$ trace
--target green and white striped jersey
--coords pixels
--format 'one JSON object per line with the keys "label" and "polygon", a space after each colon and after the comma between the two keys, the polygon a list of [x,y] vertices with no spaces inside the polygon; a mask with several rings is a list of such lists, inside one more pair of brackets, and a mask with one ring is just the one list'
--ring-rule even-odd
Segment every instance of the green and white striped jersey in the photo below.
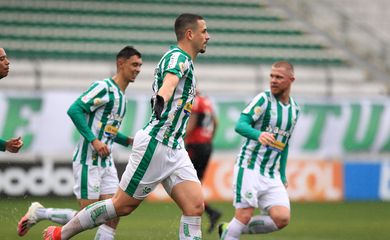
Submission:
{"label": "green and white striped jersey", "polygon": [[276,99],[269,90],[267,90],[257,95],[243,111],[241,114],[247,114],[253,119],[253,123],[252,127],[258,130],[273,133],[276,141],[272,146],[263,146],[258,140],[254,140],[247,138],[241,148],[240,152],[237,157],[236,164],[241,167],[259,171],[262,175],[273,178],[281,176],[279,171],[281,158],[287,158],[288,150],[288,143],[298,118],[299,112],[299,107],[295,101],[290,96],[290,104],[285,105]]}
{"label": "green and white striped jersey", "polygon": [[153,114],[148,124],[144,128],[150,136],[163,143],[175,149],[184,147],[183,139],[185,135],[187,123],[191,112],[193,100],[195,95],[196,81],[194,74],[194,70],[193,63],[189,55],[178,47],[174,46],[167,52],[166,52],[157,65],[155,72],[155,79],[153,85],[153,89],[156,94],[163,84],[163,80],[167,73],[175,74],[179,78],[179,82],[170,100],[165,103],[161,116],[161,120],[157,120],[156,116]]}
{"label": "green and white striped jersey", "polygon": [[[112,78],[108,78],[101,81],[94,82],[76,101],[87,113],[85,116],[89,127],[94,135],[101,141],[106,144],[111,151],[114,140],[118,132],[126,111],[126,97]],[[104,158],[100,157],[89,142],[82,136],[74,152],[73,161],[78,161],[83,164],[100,166],[104,167],[108,165],[112,165],[112,154]]]}

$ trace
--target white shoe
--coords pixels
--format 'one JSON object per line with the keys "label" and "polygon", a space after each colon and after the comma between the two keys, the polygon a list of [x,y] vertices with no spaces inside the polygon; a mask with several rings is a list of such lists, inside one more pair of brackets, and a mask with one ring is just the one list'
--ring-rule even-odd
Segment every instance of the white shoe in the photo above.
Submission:
{"label": "white shoe", "polygon": [[19,220],[17,229],[19,237],[20,236],[24,236],[29,230],[29,229],[39,221],[37,215],[37,209],[40,208],[45,208],[38,202],[33,202],[30,206],[26,214]]}

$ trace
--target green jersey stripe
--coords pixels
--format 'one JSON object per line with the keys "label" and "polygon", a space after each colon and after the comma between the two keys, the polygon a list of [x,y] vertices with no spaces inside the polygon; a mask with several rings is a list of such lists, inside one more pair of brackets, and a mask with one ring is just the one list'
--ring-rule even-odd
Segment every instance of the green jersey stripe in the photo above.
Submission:
{"label": "green jersey stripe", "polygon": [[[113,91],[110,90],[113,88],[111,83],[108,79],[108,81],[105,81],[108,86],[109,91],[108,92],[109,101],[105,106],[102,117],[101,116],[100,122],[101,126],[98,137],[100,139],[98,140],[103,140],[103,141],[106,145],[110,139],[109,138],[105,138],[105,140],[102,139],[105,129],[107,125],[110,114],[112,113],[115,101],[115,96]],[[106,167],[107,166],[106,161],[107,157],[102,157],[101,160],[101,165],[102,167]]]}
{"label": "green jersey stripe", "polygon": [[[81,141],[82,145],[82,149],[80,163],[82,164],[86,164],[87,160],[88,152],[89,148],[89,144],[90,144],[86,139],[82,138]],[[88,123],[88,127],[91,128],[94,118],[95,114],[94,112],[89,115]],[[79,152],[78,150],[77,152]]]}
{"label": "green jersey stripe", "polygon": [[245,143],[241,149],[239,156],[239,158],[238,165],[241,166],[242,166],[245,155],[246,150],[251,140],[249,139],[247,139]]}
{"label": "green jersey stripe", "polygon": [[88,165],[83,165],[85,164],[81,165],[81,189],[80,187],[81,193],[80,192],[81,199],[88,199]]}
{"label": "green jersey stripe", "polygon": [[[272,102],[268,102],[264,118],[262,123],[261,128],[262,131],[266,131],[271,121],[271,112]],[[271,150],[267,150],[265,146],[263,146],[263,152],[265,151],[263,158],[261,161],[260,166],[260,172],[263,176],[264,175],[265,169],[265,167],[268,161],[271,154]],[[269,100],[270,97],[270,93],[266,91],[266,95]]]}
{"label": "green jersey stripe", "polygon": [[236,201],[237,203],[241,202],[241,194],[243,178],[244,172],[244,168],[240,167],[238,171],[237,177],[236,194]]}
{"label": "green jersey stripe", "polygon": [[249,169],[254,169],[256,160],[261,146],[261,144],[257,144],[254,150],[253,150],[251,158],[249,163],[248,166]]}
{"label": "green jersey stripe", "polygon": [[[284,110],[281,104],[282,104],[281,102],[277,101],[276,100],[277,112],[277,117],[278,115],[276,122],[276,126],[279,130],[280,129],[282,128],[283,116],[283,110]],[[269,174],[271,178],[274,178],[274,169],[276,165],[277,161],[280,156],[280,153],[276,153],[276,156],[273,160],[273,163],[269,169]],[[279,133],[277,133],[274,135],[276,140],[280,139],[279,138]],[[273,152],[274,153],[275,155],[275,152]]]}
{"label": "green jersey stripe", "polygon": [[141,160],[128,185],[125,191],[127,193],[132,197],[134,193],[139,184],[143,177],[147,169],[154,154],[156,148],[158,144],[157,140],[153,138],[151,138],[144,155]]}

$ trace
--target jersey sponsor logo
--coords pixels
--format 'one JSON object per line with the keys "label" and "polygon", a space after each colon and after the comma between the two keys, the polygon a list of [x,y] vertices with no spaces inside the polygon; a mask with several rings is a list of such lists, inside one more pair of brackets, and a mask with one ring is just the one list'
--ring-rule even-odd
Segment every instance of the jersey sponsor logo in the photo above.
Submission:
{"label": "jersey sponsor logo", "polygon": [[277,134],[284,137],[290,137],[290,133],[281,129],[278,127],[273,128],[270,124],[266,129],[266,131],[272,133]]}
{"label": "jersey sponsor logo", "polygon": [[110,125],[106,125],[104,131],[105,136],[110,137],[115,137],[117,135],[118,129],[117,127]]}
{"label": "jersey sponsor logo", "polygon": [[121,122],[123,119],[120,115],[115,113],[112,113],[107,117],[111,120],[117,121]]}
{"label": "jersey sponsor logo", "polygon": [[267,148],[271,150],[273,150],[280,153],[281,152],[284,150],[286,144],[279,141],[275,141],[275,142],[268,145]]}
{"label": "jersey sponsor logo", "polygon": [[190,115],[190,114],[192,110],[192,104],[189,102],[188,101],[184,107],[184,112],[186,115]]}

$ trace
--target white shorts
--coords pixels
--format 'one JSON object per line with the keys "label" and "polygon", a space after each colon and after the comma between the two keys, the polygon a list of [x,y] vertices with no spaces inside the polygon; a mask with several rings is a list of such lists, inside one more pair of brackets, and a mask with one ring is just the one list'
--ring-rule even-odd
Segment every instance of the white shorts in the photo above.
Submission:
{"label": "white shorts", "polygon": [[168,194],[170,194],[173,187],[178,184],[184,181],[192,181],[200,183],[195,170],[187,152],[185,149],[173,149],[152,138],[143,130],[139,130],[135,136],[132,151],[125,171],[122,176],[120,183],[120,188],[134,198],[141,200],[147,197],[156,187],[160,182],[162,184]]}
{"label": "white shorts", "polygon": [[284,206],[290,209],[290,203],[287,191],[281,180],[278,178],[273,179],[273,178],[266,177],[260,174],[260,172],[256,170],[248,169],[235,166],[234,168],[233,189],[234,195],[233,204],[235,208],[246,208],[251,207],[258,208],[266,212],[270,207],[275,206]]}
{"label": "white shorts", "polygon": [[73,172],[75,183],[73,190],[75,195],[78,199],[87,199],[94,200],[99,199],[101,195],[115,194],[119,183],[117,171],[114,163],[110,166],[105,167],[85,165],[78,162],[73,162]]}

